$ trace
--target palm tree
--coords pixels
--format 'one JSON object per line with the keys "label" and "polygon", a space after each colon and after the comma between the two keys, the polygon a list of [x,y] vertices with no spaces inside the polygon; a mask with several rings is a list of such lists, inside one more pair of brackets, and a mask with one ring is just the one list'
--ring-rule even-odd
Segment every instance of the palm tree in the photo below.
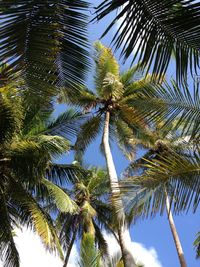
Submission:
{"label": "palm tree", "polygon": [[[142,175],[133,177],[124,182],[122,186],[129,193],[128,200],[133,199],[129,204],[131,207],[131,218],[136,215],[141,214],[147,217],[149,213],[153,215],[160,210],[161,214],[165,205],[167,210],[168,218],[180,261],[181,266],[186,266],[183,251],[181,245],[175,226],[172,215],[172,209],[175,214],[177,214],[182,211],[187,211],[192,205],[193,213],[197,210],[200,199],[200,174],[199,176],[200,164],[199,147],[195,140],[191,145],[189,142],[189,151],[174,151],[165,147],[165,153],[162,155],[157,155],[151,158],[150,154],[145,156],[140,167],[145,170]],[[199,240],[198,234],[193,246],[196,246],[196,252],[197,258],[199,251]]]}
{"label": "palm tree", "polygon": [[64,81],[65,85],[71,87],[78,82],[83,82],[88,64],[88,49],[87,32],[88,18],[87,13],[89,4],[85,0],[44,1],[28,0],[17,3],[15,0],[10,1],[2,0],[0,10],[0,20],[1,24],[0,35],[1,44],[0,51],[0,61],[7,64],[6,71],[10,78],[16,78],[23,77],[26,83],[26,90],[32,93],[32,97],[36,98],[35,105],[39,101],[38,94],[41,97],[47,95],[55,96],[57,92],[56,85],[60,85],[60,81]]}
{"label": "palm tree", "polygon": [[181,245],[173,220],[171,209],[176,214],[182,211],[188,210],[192,206],[194,212],[197,210],[200,192],[199,179],[200,160],[199,155],[187,155],[181,155],[171,151],[170,154],[160,157],[162,158],[149,160],[143,166],[146,170],[143,175],[138,176],[134,176],[126,181],[124,181],[122,186],[128,193],[129,204],[132,211],[132,216],[139,214],[147,217],[149,213],[152,217],[158,210],[162,213],[165,206],[166,205],[170,226],[175,242],[181,266],[186,266]]}
{"label": "palm tree", "polygon": [[[171,230],[174,238],[181,266],[186,266],[182,248],[174,223],[171,210],[171,205],[175,200],[174,207],[176,212],[183,210],[188,209],[194,199],[194,211],[197,209],[199,196],[199,162],[198,158],[199,151],[197,125],[197,120],[193,120],[199,112],[198,107],[198,90],[194,91],[193,97],[186,86],[182,90],[173,82],[173,89],[168,86],[169,94],[162,86],[158,86],[158,95],[160,91],[160,106],[157,106],[158,111],[154,111],[155,120],[158,124],[150,134],[143,139],[137,141],[141,144],[149,151],[140,159],[134,161],[126,171],[124,175],[129,176],[136,175],[121,184],[131,195],[127,199],[132,198],[132,206],[129,202],[131,209],[129,221],[138,213],[147,216],[150,212],[153,216],[161,207],[161,213],[165,204],[167,212]],[[167,109],[168,120],[161,123],[162,113],[162,99],[167,98],[167,94],[171,115]],[[176,107],[176,103],[179,98],[181,107]],[[188,182],[188,175],[192,177]],[[162,126],[167,124],[167,129]],[[160,126],[162,131],[158,130]],[[153,103],[150,101],[149,106]],[[169,198],[171,195],[171,201]]]}
{"label": "palm tree", "polygon": [[3,256],[5,266],[19,266],[19,256],[14,242],[12,233],[13,227],[19,224],[32,226],[37,231],[46,247],[51,250],[57,248],[62,258],[62,251],[51,217],[44,211],[42,202],[35,199],[39,194],[45,203],[45,196],[53,198],[56,205],[62,212],[75,213],[78,211],[78,207],[62,189],[50,182],[52,175],[59,177],[64,172],[66,178],[70,179],[74,174],[74,168],[58,166],[52,163],[52,159],[56,156],[61,155],[71,148],[69,142],[65,137],[59,135],[61,129],[63,135],[72,134],[76,134],[79,127],[78,122],[83,117],[78,113],[70,110],[61,115],[53,121],[46,116],[38,118],[28,122],[26,119],[26,113],[23,107],[23,98],[19,96],[18,90],[6,90],[5,87],[1,87],[0,102],[0,174],[1,178],[0,187],[0,211],[1,215],[0,226],[0,251]]}
{"label": "palm tree", "polygon": [[[117,10],[118,12],[110,24],[104,32],[103,36],[109,32],[112,27],[118,25],[112,41],[117,49],[121,47],[121,55],[126,59],[131,56],[133,57],[132,63],[136,59],[140,61],[144,67],[147,67],[147,74],[151,66],[154,72],[152,73],[161,75],[165,72],[169,64],[172,54],[175,54],[176,64],[176,72],[178,79],[184,81],[187,77],[187,71],[189,66],[191,72],[195,72],[199,65],[200,32],[200,28],[195,26],[200,24],[200,17],[199,13],[200,7],[200,3],[198,3],[194,0],[190,1],[178,0],[160,0],[156,1],[152,0],[147,1],[143,0],[129,1],[131,0],[109,0],[111,1],[104,0],[97,8],[97,12],[95,20],[100,20],[107,16],[112,12]],[[187,16],[187,24],[185,19]]]}
{"label": "palm tree", "polygon": [[[75,145],[76,149],[80,152],[84,152],[86,148],[97,135],[103,130],[102,137],[102,144],[107,165],[108,174],[110,181],[111,193],[113,198],[120,193],[118,189],[118,178],[113,160],[109,142],[109,135],[116,139],[119,146],[130,159],[134,155],[135,141],[134,135],[143,134],[144,136],[147,129],[146,123],[138,113],[137,106],[131,106],[127,104],[130,99],[135,100],[140,99],[143,94],[143,86],[150,82],[147,80],[133,81],[134,75],[137,76],[137,67],[133,68],[122,74],[119,73],[119,66],[113,55],[111,50],[105,47],[97,41],[95,48],[96,48],[96,55],[95,59],[96,69],[95,77],[96,93],[80,86],[75,94],[66,89],[63,90],[61,97],[61,101],[83,108],[84,112],[88,114],[88,119],[83,124]],[[115,206],[115,211],[119,210],[117,206],[121,207],[120,212],[117,212],[118,227],[117,231],[119,236],[121,248],[125,266],[135,266],[134,261],[129,251],[127,243],[124,236],[127,229],[125,219],[125,214],[123,210],[122,198]]]}
{"label": "palm tree", "polygon": [[[199,120],[199,107],[198,88],[195,88],[193,96],[185,84],[181,89],[173,80],[171,85],[165,82],[164,85],[159,85],[153,84],[147,80],[138,80],[133,83],[133,77],[136,72],[137,68],[133,68],[120,76],[119,73],[119,68],[110,50],[103,47],[97,43],[96,72],[95,80],[98,96],[91,91],[82,87],[77,90],[75,95],[68,90],[64,90],[62,96],[63,100],[79,107],[83,108],[85,113],[91,114],[86,122],[82,127],[82,130],[78,137],[76,145],[79,150],[84,150],[97,135],[102,128],[103,121],[104,119],[104,129],[108,129],[108,118],[110,115],[109,128],[109,133],[118,138],[118,142],[123,151],[130,152],[127,156],[132,156],[136,145],[140,143],[141,137],[149,137],[149,131],[147,127],[147,121],[152,125],[160,123],[163,124],[162,129],[169,130],[178,130],[182,136],[189,135],[193,138],[198,138]],[[106,143],[107,135],[108,131],[104,131],[103,140],[104,149],[109,147]],[[112,181],[113,189],[115,195],[119,193],[116,184],[116,179],[113,179],[114,183]],[[122,211],[121,216],[123,217],[123,209],[120,200],[116,209]],[[174,119],[178,119],[173,124]],[[90,112],[93,108],[94,112]],[[164,119],[165,123],[161,123]]]}
{"label": "palm tree", "polygon": [[[176,153],[185,154],[192,149],[194,149],[194,144],[193,146],[191,142],[187,142],[182,138],[175,132],[171,131],[171,132],[160,131],[158,126],[157,129],[152,132],[149,137],[139,141],[148,150],[143,157],[138,159],[132,163],[130,165],[125,172],[125,176],[131,176],[135,174],[140,173],[141,177],[141,182],[143,178],[143,173],[147,170],[148,166],[147,162],[154,160],[152,159],[162,160],[162,156],[169,157],[176,151]],[[165,199],[166,211],[167,211],[168,219],[170,227],[174,240],[181,266],[186,267],[186,263],[181,243],[179,238],[171,211],[171,207],[170,192],[168,193],[168,189],[170,191],[170,183],[168,184],[162,183],[159,187],[155,189],[154,194],[159,194],[163,193],[165,195],[160,195],[161,198]],[[137,204],[139,206],[139,210],[146,204],[145,199],[149,193],[148,191],[144,195],[144,191],[139,198],[135,207],[134,206],[135,210],[138,210]],[[131,210],[129,217],[129,223],[133,218],[134,211],[132,206]],[[173,199],[176,199],[176,202],[179,202],[178,198],[174,196]],[[138,191],[137,199],[140,192]],[[134,177],[133,179],[133,187],[134,185]],[[136,216],[139,214],[135,214]]]}
{"label": "palm tree", "polygon": [[67,252],[65,258],[63,267],[66,267],[68,263],[72,247],[78,238],[84,239],[84,235],[88,234],[93,236],[95,243],[97,243],[102,255],[107,255],[107,244],[102,234],[101,229],[103,227],[107,230],[113,233],[112,228],[112,209],[104,202],[107,198],[108,192],[108,185],[107,174],[104,170],[94,167],[84,171],[84,175],[79,175],[75,181],[69,186],[70,188],[67,192],[74,201],[79,208],[79,212],[75,214],[69,213],[59,213],[56,219],[56,221],[60,234],[60,241]]}

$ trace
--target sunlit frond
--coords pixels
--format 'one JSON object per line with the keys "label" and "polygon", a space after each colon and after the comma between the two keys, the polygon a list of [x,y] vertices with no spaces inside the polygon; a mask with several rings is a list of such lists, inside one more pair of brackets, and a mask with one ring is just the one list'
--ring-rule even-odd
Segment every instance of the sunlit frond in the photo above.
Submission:
{"label": "sunlit frond", "polygon": [[7,155],[10,159],[10,166],[13,172],[21,178],[27,180],[31,175],[32,179],[30,182],[37,181],[43,177],[48,166],[48,161],[50,161],[53,156],[59,156],[63,153],[69,150],[69,142],[62,137],[58,136],[38,135],[40,136],[33,137],[29,140],[25,140],[13,142],[10,145],[7,152]]}
{"label": "sunlit frond", "polygon": [[94,237],[89,233],[84,233],[81,243],[80,259],[78,265],[78,266],[83,267],[89,267],[87,266],[94,267],[100,267],[100,254],[96,247],[95,246]]}
{"label": "sunlit frond", "polygon": [[73,91],[68,88],[62,88],[60,93],[59,96],[59,102],[61,103],[65,103],[76,106],[77,107],[83,108],[86,112],[97,105],[98,101],[97,96],[90,90],[89,89],[82,86],[78,86],[77,84],[76,90],[74,87]]}
{"label": "sunlit frond", "polygon": [[127,87],[138,80],[139,80],[143,78],[143,71],[141,69],[140,64],[136,64],[136,65],[121,73],[120,76],[120,80],[124,86],[124,87],[128,88]]}
{"label": "sunlit frond", "polygon": [[102,230],[98,225],[99,224],[96,224],[93,220],[93,224],[95,229],[95,243],[98,244],[98,247],[101,252],[101,253],[104,257],[108,257],[109,254],[108,249],[108,245],[103,235]]}
{"label": "sunlit frond", "polygon": [[59,253],[60,256],[63,257],[61,247],[54,227],[51,219],[49,215],[44,212],[44,211],[31,195],[27,193],[25,189],[21,186],[19,182],[17,182],[13,179],[12,178],[10,185],[10,193],[12,197],[11,202],[18,207],[21,216],[19,218],[22,223],[32,225],[37,232],[46,247],[51,250],[55,250],[56,249]]}
{"label": "sunlit frond", "polygon": [[97,92],[98,92],[100,96],[103,96],[102,87],[104,80],[109,73],[113,75],[116,79],[119,79],[119,65],[116,60],[112,52],[112,50],[104,46],[99,42],[96,42],[94,46],[95,46],[96,54],[94,59],[96,64],[95,83]]}
{"label": "sunlit frond", "polygon": [[53,203],[54,201],[57,207],[60,212],[65,212],[74,213],[78,212],[78,207],[77,205],[63,189],[51,182],[46,179],[42,179],[42,183],[47,189],[49,193],[49,195],[52,197]]}

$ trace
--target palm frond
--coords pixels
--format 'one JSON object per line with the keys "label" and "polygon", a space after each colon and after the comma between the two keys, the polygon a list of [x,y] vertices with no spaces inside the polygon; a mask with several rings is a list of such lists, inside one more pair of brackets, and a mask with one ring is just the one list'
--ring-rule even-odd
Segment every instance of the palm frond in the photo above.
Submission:
{"label": "palm frond", "polygon": [[19,127],[20,122],[17,119],[15,115],[14,109],[9,102],[5,98],[4,100],[1,94],[0,95],[0,122],[1,120],[0,129],[0,143],[2,143],[7,140],[7,141],[11,138],[13,134]]}
{"label": "palm frond", "polygon": [[95,45],[96,54],[94,59],[96,64],[96,68],[95,79],[96,89],[100,96],[104,96],[104,92],[102,92],[102,87],[104,80],[108,74],[112,74],[116,79],[119,79],[119,65],[116,60],[112,52],[112,50],[104,46],[99,42],[96,42]]}
{"label": "palm frond", "polygon": [[22,103],[25,113],[24,111],[24,116],[22,133],[24,135],[29,135],[37,133],[44,130],[44,122],[46,122],[50,117],[53,111],[53,107],[52,100],[48,98],[48,100],[45,96],[45,101],[39,97],[39,99],[35,98],[34,100],[32,95],[30,95],[30,99],[25,98],[27,97],[22,96],[21,99],[23,100]]}
{"label": "palm frond", "polygon": [[13,142],[9,145],[7,155],[10,159],[10,167],[15,174],[22,179],[26,180],[31,177],[31,180],[28,180],[31,182],[40,180],[42,176],[43,177],[48,166],[48,161],[51,161],[52,157],[61,155],[65,152],[69,150],[69,142],[62,137],[56,136],[41,135],[36,137],[31,140],[25,140]]}
{"label": "palm frond", "polygon": [[137,143],[136,139],[134,137],[132,129],[123,121],[119,120],[118,120],[115,122],[116,130],[117,144],[124,154],[129,160],[132,160],[135,155],[136,151],[136,147]]}
{"label": "palm frond", "polygon": [[56,205],[59,211],[62,212],[66,213],[67,212],[71,213],[75,213],[78,211],[78,207],[76,204],[65,191],[58,186],[51,182],[46,179],[42,179],[42,183],[47,189],[49,193]]}
{"label": "palm frond", "polygon": [[31,177],[32,181],[37,181],[42,177],[46,167],[47,167],[47,161],[50,160],[50,155],[45,155],[43,151],[39,148],[37,143],[32,141],[25,141],[17,142],[18,141],[11,143],[11,144],[8,148],[7,155],[10,159],[10,167],[11,171],[15,173],[15,175],[19,177],[23,180],[23,179],[27,181],[27,179]]}
{"label": "palm frond", "polygon": [[176,122],[173,128],[178,129],[185,135],[191,135],[191,139],[192,138],[198,137],[199,129],[199,120],[200,116],[199,103],[200,105],[199,96],[199,90],[196,86],[191,94],[187,85],[183,85],[181,89],[172,79],[172,85],[167,84],[166,82],[164,86],[158,85],[151,85],[143,86],[143,90],[141,90],[135,98],[131,98],[126,102],[135,107],[140,112],[141,116],[146,118],[150,122],[162,123],[164,121],[163,127],[170,127],[171,131],[174,120]]}
{"label": "palm frond", "polygon": [[0,247],[1,259],[3,259],[5,267],[11,267],[9,266],[15,267],[19,267],[20,265],[19,255],[16,247],[14,241],[12,231],[13,231],[11,223],[11,219],[9,217],[8,208],[7,210],[6,201],[4,195],[2,192],[2,188],[0,194],[0,212],[1,216],[0,223]]}
{"label": "palm frond", "polygon": [[200,232],[198,232],[196,236],[196,238],[194,242],[194,244],[193,244],[196,249],[196,258],[200,258]]}
{"label": "palm frond", "polygon": [[64,164],[50,163],[47,168],[46,171],[46,176],[48,179],[49,180],[59,185],[63,186],[67,183],[72,182],[74,183],[78,181],[79,178],[85,175],[85,172],[81,167],[74,164]]}
{"label": "palm frond", "polygon": [[101,116],[97,115],[98,116],[91,117],[83,124],[77,137],[77,140],[75,144],[75,149],[82,152],[85,151],[85,150],[97,136],[98,135],[100,130],[101,130],[102,119]]}
{"label": "palm frond", "polygon": [[125,88],[126,88],[131,84],[132,84],[136,81],[141,79],[143,74],[143,70],[142,72],[140,64],[136,64],[136,65],[127,70],[120,74],[120,80]]}
{"label": "palm frond", "polygon": [[95,246],[94,237],[89,233],[84,233],[83,238],[81,242],[80,256],[79,265],[81,267],[89,267],[87,266],[94,267],[99,267],[100,265],[100,254]]}
{"label": "palm frond", "polygon": [[79,112],[72,109],[69,109],[64,112],[54,119],[52,119],[52,115],[50,111],[45,112],[41,112],[41,110],[37,110],[34,116],[28,123],[25,117],[25,121],[23,127],[23,135],[24,135],[30,138],[39,135],[47,135],[56,136],[54,135],[62,136],[70,140],[76,136],[80,127],[80,125],[86,116],[83,114]]}
{"label": "palm frond", "polygon": [[[157,75],[162,75],[166,70],[169,65],[170,60],[173,53],[175,54],[177,74],[178,79],[183,81],[183,80],[187,79],[187,71],[190,66],[191,73],[195,69],[199,67],[199,44],[200,28],[196,26],[200,24],[200,4],[193,0],[189,1],[179,0],[168,1],[140,0],[133,1],[127,0],[117,0],[115,1],[112,0],[108,1],[103,1],[97,8],[97,14],[95,19],[100,20],[112,12],[117,10],[118,12],[111,23],[104,32],[103,36],[106,34],[118,23],[119,25],[113,38],[112,41],[117,49],[121,47],[121,55],[126,59],[131,56],[133,57],[132,63],[137,58],[143,67],[146,67],[147,72],[152,65],[153,67],[153,73]],[[185,19],[187,16],[187,24]]]}
{"label": "palm frond", "polygon": [[107,73],[105,76],[105,78],[103,80],[101,90],[101,95],[103,95],[104,99],[108,99],[112,96],[113,99],[119,99],[123,94],[123,84],[119,81],[118,77],[117,77],[111,73]]}
{"label": "palm frond", "polygon": [[88,190],[94,194],[95,194],[96,198],[100,197],[98,196],[102,196],[107,193],[108,193],[108,175],[107,171],[101,168],[95,167],[93,167],[87,170],[87,178],[84,178],[84,184],[87,186]]}
{"label": "palm frond", "polygon": [[78,112],[71,109],[68,110],[57,117],[54,121],[50,121],[47,126],[45,132],[45,134],[54,135],[58,135],[63,136],[69,139],[75,137],[79,131],[80,125],[84,118],[84,115],[79,112]]}
{"label": "palm frond", "polygon": [[152,215],[159,211],[163,212],[165,205],[165,189],[173,202],[173,210],[176,214],[182,211],[188,211],[189,208],[192,208],[194,212],[196,211],[200,201],[199,195],[200,191],[200,181],[199,177],[200,165],[199,166],[200,159],[198,153],[189,158],[179,154],[170,152],[170,156],[168,155],[162,156],[158,159],[148,160],[143,166],[145,170],[141,176],[134,176],[131,178],[122,182],[122,188],[127,192],[127,201],[132,201],[132,208],[134,205],[136,211],[135,216],[137,216],[137,211],[147,217],[149,213]]}
{"label": "palm frond", "polygon": [[62,88],[59,97],[59,102],[61,103],[65,103],[76,106],[77,107],[84,108],[85,113],[86,112],[97,105],[98,101],[97,97],[94,92],[93,92],[87,88],[79,85],[78,85],[72,90],[69,89],[71,88]]}
{"label": "palm frond", "polygon": [[19,210],[20,214],[20,221],[24,224],[32,225],[40,237],[46,247],[50,250],[54,250],[56,249],[59,253],[60,257],[63,258],[62,250],[58,239],[56,231],[54,227],[51,219],[49,215],[44,212],[44,211],[31,195],[26,192],[19,182],[17,182],[13,179],[12,178],[10,185],[10,193],[12,197],[11,201],[13,205],[17,206]]}
{"label": "palm frond", "polygon": [[72,86],[82,81],[85,74],[85,69],[88,65],[87,38],[87,18],[88,2],[81,0],[74,0],[72,1],[64,0],[62,1],[52,1],[48,2],[38,1],[21,1],[17,3],[14,1],[2,1],[0,13],[1,24],[0,37],[1,41],[0,54],[0,61],[9,64],[9,72],[12,77],[18,73],[23,75],[28,85],[32,90],[33,94],[38,95],[44,94],[48,87],[48,92],[52,90],[48,86],[56,84],[59,79],[64,79],[67,86]]}
{"label": "palm frond", "polygon": [[55,156],[60,156],[61,154],[66,152],[69,151],[70,148],[69,141],[65,139],[66,138],[59,136],[41,135],[39,136],[38,137],[38,144],[39,148],[50,155]]}
{"label": "palm frond", "polygon": [[95,230],[95,241],[98,245],[98,249],[102,252],[101,253],[104,257],[108,257],[109,253],[108,252],[108,245],[102,233],[102,231],[97,224],[93,221],[93,223]]}
{"label": "palm frond", "polygon": [[138,110],[133,107],[129,105],[120,104],[120,110],[117,112],[118,118],[119,119],[125,122],[127,125],[132,131],[135,136],[137,136],[138,133],[143,130],[143,133],[147,127],[147,120],[143,119],[139,110],[139,113]]}

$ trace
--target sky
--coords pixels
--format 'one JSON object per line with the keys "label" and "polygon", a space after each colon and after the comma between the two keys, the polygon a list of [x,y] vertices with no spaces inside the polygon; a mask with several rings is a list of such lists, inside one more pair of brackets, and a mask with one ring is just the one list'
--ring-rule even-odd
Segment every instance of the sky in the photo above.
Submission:
{"label": "sky", "polygon": [[[145,264],[145,267],[175,267],[179,266],[179,263],[172,237],[168,223],[166,213],[163,217],[159,215],[152,219],[139,221],[131,227],[132,247],[133,256]],[[46,253],[40,241],[39,237],[23,227],[23,231],[17,230],[16,231],[17,236],[15,238],[21,258],[21,263],[20,267],[61,267],[62,263],[59,258],[52,254]],[[179,233],[188,267],[200,267],[200,261],[195,260],[195,253],[192,245],[196,234],[200,228],[200,221],[199,210],[194,216],[191,212],[174,217],[178,233]],[[98,149],[98,144],[101,142],[99,137],[94,144],[90,146],[86,154],[85,159],[88,164],[94,165],[105,166],[104,160],[101,154],[96,152]],[[111,19],[112,15],[99,23],[92,23],[89,28],[89,36],[91,44],[99,38]],[[117,170],[119,175],[124,170],[128,163],[116,146],[113,146],[113,155]],[[69,267],[73,267],[77,266],[78,252],[76,246],[74,246],[70,260]],[[113,237],[106,235],[106,236],[111,254],[118,250],[117,245]],[[113,32],[111,31],[101,42],[109,47]],[[65,110],[65,105],[57,106],[56,114]],[[62,158],[62,162],[71,162],[73,156],[69,155],[70,156]],[[127,69],[130,65],[130,61],[128,60],[125,65],[120,64],[122,70]],[[168,76],[169,78],[174,72],[174,66],[170,65]],[[88,74],[88,86],[91,87],[93,86],[91,79],[91,73]],[[93,5],[96,5],[101,1],[97,0],[93,0]],[[115,54],[118,59],[119,52]],[[0,267],[4,266],[0,262]]]}

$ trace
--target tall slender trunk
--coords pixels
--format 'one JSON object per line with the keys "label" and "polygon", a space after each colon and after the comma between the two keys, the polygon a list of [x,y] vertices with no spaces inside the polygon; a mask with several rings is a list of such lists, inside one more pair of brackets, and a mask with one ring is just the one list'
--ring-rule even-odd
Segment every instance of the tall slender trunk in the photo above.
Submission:
{"label": "tall slender trunk", "polygon": [[110,181],[111,193],[114,198],[118,200],[113,203],[113,206],[117,215],[117,219],[119,223],[118,226],[119,244],[121,248],[122,256],[124,264],[125,267],[136,267],[136,264],[132,255],[129,250],[130,248],[130,243],[131,239],[130,236],[125,220],[125,213],[124,211],[122,199],[120,197],[120,192],[118,179],[113,159],[109,143],[109,131],[110,113],[108,110],[106,113],[104,126],[103,137],[103,142],[104,150],[106,161],[108,173]]}
{"label": "tall slender trunk", "polygon": [[168,215],[168,219],[170,227],[172,233],[176,248],[179,259],[180,265],[182,267],[187,267],[183,251],[181,244],[176,228],[171,211],[170,207],[170,203],[169,198],[167,192],[166,193],[166,207]]}
{"label": "tall slender trunk", "polygon": [[78,229],[78,227],[76,227],[73,233],[72,238],[69,245],[67,250],[67,254],[66,254],[64,262],[63,267],[67,267],[67,266],[71,252],[74,242],[75,241]]}

